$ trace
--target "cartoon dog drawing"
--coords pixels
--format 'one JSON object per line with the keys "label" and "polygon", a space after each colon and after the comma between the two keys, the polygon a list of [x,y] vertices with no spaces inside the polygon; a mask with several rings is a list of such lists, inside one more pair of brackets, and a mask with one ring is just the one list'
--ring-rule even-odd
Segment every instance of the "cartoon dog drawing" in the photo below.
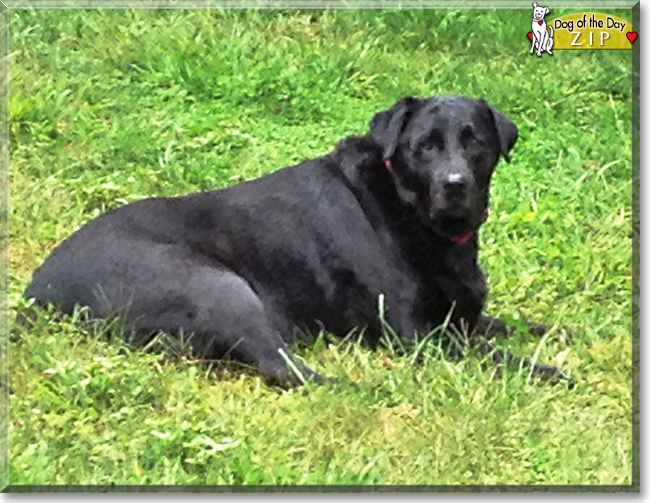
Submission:
{"label": "cartoon dog drawing", "polygon": [[533,34],[532,45],[529,54],[533,54],[533,53],[537,45],[537,56],[541,56],[542,51],[546,51],[552,56],[553,38],[553,29],[550,25],[550,36],[547,29],[547,25],[544,19],[545,15],[549,13],[549,7],[538,6],[537,2],[532,2],[533,8],[532,33]]}

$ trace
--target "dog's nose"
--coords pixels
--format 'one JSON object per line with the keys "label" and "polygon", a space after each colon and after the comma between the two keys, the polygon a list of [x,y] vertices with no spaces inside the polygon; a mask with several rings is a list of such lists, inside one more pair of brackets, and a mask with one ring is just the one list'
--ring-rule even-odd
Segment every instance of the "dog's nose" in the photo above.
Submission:
{"label": "dog's nose", "polygon": [[444,183],[444,187],[447,197],[451,199],[459,199],[465,196],[467,188],[467,184],[465,178],[459,173],[451,173],[448,177]]}

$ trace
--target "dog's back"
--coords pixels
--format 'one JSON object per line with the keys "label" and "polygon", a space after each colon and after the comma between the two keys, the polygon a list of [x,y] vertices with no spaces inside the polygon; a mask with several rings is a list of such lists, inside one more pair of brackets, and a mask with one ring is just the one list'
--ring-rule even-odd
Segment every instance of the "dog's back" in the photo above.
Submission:
{"label": "dog's back", "polygon": [[[75,304],[87,305],[96,316],[106,316],[130,305],[130,318],[137,323],[139,299],[146,297],[151,289],[171,291],[190,280],[192,268],[204,266],[231,270],[244,279],[293,321],[312,326],[317,319],[334,332],[340,333],[367,322],[374,308],[364,300],[377,297],[386,281],[387,261],[372,225],[344,174],[330,157],[326,156],[226,189],[174,198],[157,198],[140,201],[109,212],[90,222],[61,244],[35,273],[26,295],[43,304],[54,302],[70,313]],[[177,267],[170,267],[171,260],[178,261]]]}

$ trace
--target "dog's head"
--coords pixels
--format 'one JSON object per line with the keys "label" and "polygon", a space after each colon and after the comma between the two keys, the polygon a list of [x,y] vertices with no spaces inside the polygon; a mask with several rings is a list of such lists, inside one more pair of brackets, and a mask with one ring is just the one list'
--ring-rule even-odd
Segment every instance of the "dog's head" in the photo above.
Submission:
{"label": "dog's head", "polygon": [[538,22],[543,20],[546,14],[550,13],[550,9],[547,7],[540,6],[535,2],[532,3],[533,7],[533,21],[537,21]]}
{"label": "dog's head", "polygon": [[490,179],[501,155],[509,161],[509,154],[516,141],[518,133],[515,124],[483,100],[474,100],[462,97],[443,97],[424,99],[407,97],[391,108],[375,115],[370,123],[370,137],[381,146],[385,163],[400,199],[415,208],[423,223],[457,243],[466,243],[487,216]]}

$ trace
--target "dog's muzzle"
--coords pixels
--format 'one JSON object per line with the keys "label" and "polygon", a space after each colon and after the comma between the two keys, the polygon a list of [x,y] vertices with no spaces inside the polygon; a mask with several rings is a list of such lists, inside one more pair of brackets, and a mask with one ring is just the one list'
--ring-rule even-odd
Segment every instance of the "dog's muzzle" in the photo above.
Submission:
{"label": "dog's muzzle", "polygon": [[466,179],[461,173],[453,173],[448,176],[443,185],[446,199],[450,204],[463,201],[467,195],[468,184]]}
{"label": "dog's muzzle", "polygon": [[439,182],[437,194],[432,194],[429,212],[432,223],[438,231],[448,239],[457,244],[464,244],[470,241],[474,236],[476,231],[485,220],[486,209],[478,206],[480,198],[474,189],[474,181],[458,170],[445,176],[443,180]]}

